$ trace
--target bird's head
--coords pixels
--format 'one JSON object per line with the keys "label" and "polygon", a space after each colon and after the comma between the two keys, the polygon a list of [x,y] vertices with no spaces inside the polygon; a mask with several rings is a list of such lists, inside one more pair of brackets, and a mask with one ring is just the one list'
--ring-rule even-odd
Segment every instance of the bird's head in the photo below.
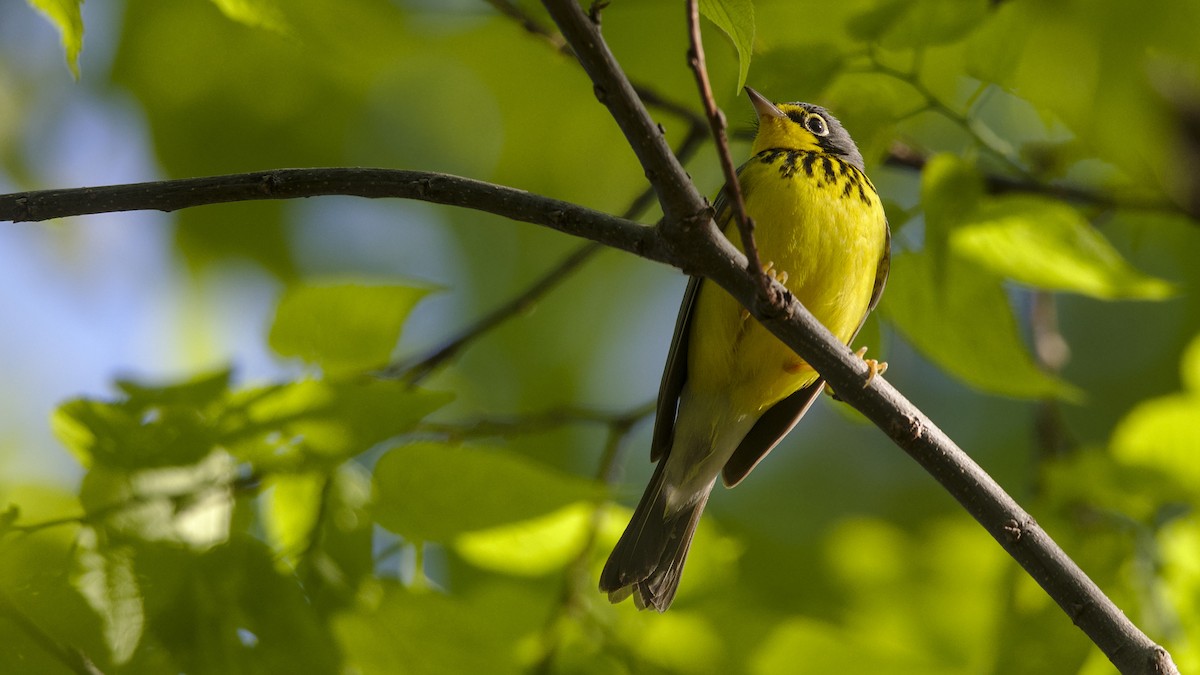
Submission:
{"label": "bird's head", "polygon": [[780,149],[822,152],[839,157],[860,170],[864,168],[862,156],[851,137],[838,120],[822,107],[808,103],[796,102],[774,104],[750,87],[745,89],[757,113],[757,132],[753,143],[752,154],[771,149]]}

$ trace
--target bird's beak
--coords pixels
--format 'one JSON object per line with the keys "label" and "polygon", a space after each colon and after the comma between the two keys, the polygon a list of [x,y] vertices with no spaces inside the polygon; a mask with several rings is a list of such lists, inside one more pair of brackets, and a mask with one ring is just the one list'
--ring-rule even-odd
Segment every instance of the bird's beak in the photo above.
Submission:
{"label": "bird's beak", "polygon": [[786,116],[783,112],[767,99],[758,92],[747,85],[745,91],[749,97],[755,109],[760,121],[769,118],[782,118]]}

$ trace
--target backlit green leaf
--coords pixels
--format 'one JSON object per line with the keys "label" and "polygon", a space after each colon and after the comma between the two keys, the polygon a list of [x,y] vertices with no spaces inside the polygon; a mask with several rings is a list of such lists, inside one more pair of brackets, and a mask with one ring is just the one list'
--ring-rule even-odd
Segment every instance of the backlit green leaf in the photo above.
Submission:
{"label": "backlit green leaf", "polygon": [[517,664],[518,639],[523,630],[532,629],[534,624],[520,620],[521,608],[514,611],[512,595],[498,599],[485,593],[466,597],[413,592],[388,584],[377,606],[362,608],[339,615],[334,622],[334,632],[345,653],[346,671],[367,675],[388,675],[401,672],[416,675],[441,675],[449,673],[495,673],[499,675],[524,672]]}
{"label": "backlit green leaf", "polygon": [[545,574],[562,568],[578,555],[583,548],[588,536],[588,528],[597,506],[590,502],[575,503],[544,516],[463,534],[455,540],[454,549],[466,560],[479,567],[513,575],[534,576]]}
{"label": "backlit green leaf", "polygon": [[406,383],[365,378],[346,381],[302,380],[285,385],[273,386],[239,392],[231,402],[230,422],[245,425],[228,430],[224,441],[239,459],[255,462],[261,468],[270,466],[291,470],[336,463],[411,429],[424,417],[453,399],[453,394],[412,389]]}
{"label": "backlit green leaf", "polygon": [[895,257],[885,301],[880,308],[905,337],[928,358],[961,380],[985,392],[1024,398],[1056,397],[1075,400],[1080,395],[1075,388],[1041,371],[1033,361],[1018,333],[1017,325],[998,277],[951,257],[944,283],[939,283],[929,253],[903,253]]}
{"label": "backlit green leaf", "polygon": [[82,0],[26,0],[30,5],[40,11],[49,18],[59,32],[67,63],[74,77],[78,79],[80,74],[78,64],[79,54],[83,45],[84,28],[81,13]]}
{"label": "backlit green leaf", "polygon": [[287,32],[287,24],[282,11],[275,0],[213,0],[214,4],[230,19],[251,26],[264,28],[280,32]]}
{"label": "backlit green leaf", "polygon": [[745,85],[752,56],[755,31],[754,9],[752,0],[699,0],[699,9],[702,14],[727,34],[737,50],[739,58],[739,68],[738,91]]}
{"label": "backlit green leaf", "polygon": [[271,347],[282,356],[298,357],[320,366],[328,373],[342,373],[384,366],[398,342],[402,326],[410,311],[429,290],[402,285],[370,285],[358,283],[304,284],[289,289],[280,301],[269,337]]}
{"label": "backlit green leaf", "polygon": [[1140,273],[1122,258],[1119,252],[1073,208],[1059,201],[1029,196],[1013,196],[986,200],[950,237],[954,253],[986,267],[999,275],[1037,288],[1074,292],[1102,299],[1163,299],[1174,291],[1169,283]]}
{"label": "backlit green leaf", "polygon": [[1181,481],[1193,491],[1200,491],[1200,465],[1195,461],[1200,454],[1200,348],[1200,337],[1196,337],[1184,352],[1181,366],[1183,380],[1187,391],[1148,400],[1141,403],[1122,419],[1113,433],[1111,444],[1114,455],[1125,462],[1154,468]]}
{"label": "backlit green leaf", "polygon": [[322,494],[330,478],[325,474],[314,472],[300,473],[279,473],[270,476],[264,486],[268,488],[267,509],[263,523],[266,535],[274,550],[279,551],[288,561],[294,561],[294,556],[307,548],[314,534],[322,508]]}
{"label": "backlit green leaf", "polygon": [[560,473],[505,450],[432,443],[415,443],[394,448],[381,458],[374,471],[377,491],[376,513],[380,525],[413,540],[449,541],[463,533],[486,529],[539,517],[577,501],[595,497],[599,489],[587,480]]}
{"label": "backlit green leaf", "polygon": [[102,545],[95,530],[83,530],[71,582],[101,619],[106,643],[114,663],[123,664],[129,661],[142,638],[146,621],[142,595],[134,567],[134,551],[131,547]]}
{"label": "backlit green leaf", "polygon": [[847,24],[848,31],[857,38],[864,41],[879,42],[892,49],[908,49],[949,43],[959,39],[975,28],[988,11],[988,4],[983,0],[890,0],[872,5],[870,9],[853,17]]}

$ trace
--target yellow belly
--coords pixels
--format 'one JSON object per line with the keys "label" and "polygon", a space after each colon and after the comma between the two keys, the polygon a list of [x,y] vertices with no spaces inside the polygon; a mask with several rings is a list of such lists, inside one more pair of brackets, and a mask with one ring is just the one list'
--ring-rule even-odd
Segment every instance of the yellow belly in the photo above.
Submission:
{"label": "yellow belly", "polygon": [[[804,170],[792,156],[789,176],[786,155],[764,163],[761,155],[749,161],[740,172],[748,214],[755,220],[755,239],[761,261],[788,275],[786,286],[840,341],[849,342],[868,310],[879,262],[885,248],[886,220],[879,198],[863,176],[832,161],[832,170],[819,159]],[[739,303],[713,283],[703,283],[697,299],[688,356],[688,388],[704,399],[710,395],[726,402],[725,418],[757,417],[774,404],[817,378],[816,372],[751,317],[745,320]],[[725,228],[735,246],[741,244],[734,224]]]}

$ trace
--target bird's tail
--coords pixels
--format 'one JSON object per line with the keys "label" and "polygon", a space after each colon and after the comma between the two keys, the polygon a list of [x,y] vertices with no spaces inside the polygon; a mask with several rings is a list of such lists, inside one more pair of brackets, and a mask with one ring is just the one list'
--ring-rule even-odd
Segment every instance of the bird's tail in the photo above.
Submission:
{"label": "bird's tail", "polygon": [[607,593],[611,602],[620,602],[632,594],[638,609],[652,607],[660,612],[666,611],[675,596],[683,566],[696,528],[713,486],[709,484],[694,500],[690,500],[682,507],[668,513],[666,492],[663,488],[666,457],[660,460],[653,476],[627,527],[610,556],[600,576],[600,590]]}

